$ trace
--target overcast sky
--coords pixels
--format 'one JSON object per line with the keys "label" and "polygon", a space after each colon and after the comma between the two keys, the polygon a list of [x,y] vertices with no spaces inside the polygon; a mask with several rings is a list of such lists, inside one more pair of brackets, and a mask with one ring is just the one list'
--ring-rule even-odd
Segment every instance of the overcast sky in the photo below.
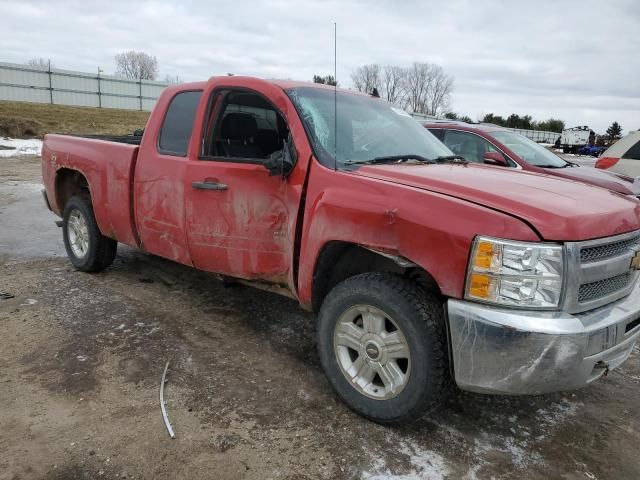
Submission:
{"label": "overcast sky", "polygon": [[561,118],[570,126],[587,124],[600,133],[614,120],[621,123],[625,131],[640,128],[640,0],[520,1],[336,1],[310,2],[278,0],[221,2],[201,0],[182,1],[60,0],[52,1],[0,0],[0,61],[22,63],[33,57],[50,58],[57,68],[93,71],[99,66],[108,74],[115,70],[113,55],[126,49],[142,50],[157,57],[161,78],[168,74],[186,80],[198,80],[229,72],[273,78],[311,79],[314,74],[333,74],[333,21],[338,23],[338,80],[342,86],[351,87],[350,73],[356,66],[368,63],[408,65],[414,61],[439,63],[455,80],[452,109],[476,119],[490,112],[503,115],[511,113],[530,114],[536,119]]}

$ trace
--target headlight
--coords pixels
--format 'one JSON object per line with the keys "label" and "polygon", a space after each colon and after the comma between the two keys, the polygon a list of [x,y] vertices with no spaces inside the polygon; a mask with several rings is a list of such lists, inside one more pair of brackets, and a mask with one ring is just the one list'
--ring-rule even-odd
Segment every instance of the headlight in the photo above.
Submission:
{"label": "headlight", "polygon": [[519,242],[482,237],[477,237],[474,242],[468,270],[465,293],[466,299],[508,306],[542,308],[558,308],[562,295],[564,260],[564,250],[561,245],[538,243]]}

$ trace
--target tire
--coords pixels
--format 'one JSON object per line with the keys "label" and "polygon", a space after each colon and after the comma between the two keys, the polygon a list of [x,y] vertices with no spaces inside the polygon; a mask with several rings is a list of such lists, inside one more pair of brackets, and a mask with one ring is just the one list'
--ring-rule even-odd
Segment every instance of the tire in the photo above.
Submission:
{"label": "tire", "polygon": [[[336,286],[323,301],[318,320],[318,348],[322,365],[330,383],[344,402],[357,413],[369,419],[382,424],[403,423],[414,420],[440,407],[450,391],[447,342],[442,301],[435,295],[422,289],[418,284],[400,275],[383,273],[368,273],[349,278]],[[371,333],[380,330],[380,317],[384,317],[382,333]],[[360,377],[352,375],[356,372],[364,372]],[[353,331],[351,324],[362,328]],[[371,369],[376,373],[371,380]],[[390,377],[398,382],[389,382]]]}
{"label": "tire", "polygon": [[67,254],[74,267],[81,271],[88,272],[99,272],[111,265],[115,257],[117,249],[117,241],[102,235],[97,225],[90,200],[86,197],[74,196],[66,203],[63,213],[63,240]]}

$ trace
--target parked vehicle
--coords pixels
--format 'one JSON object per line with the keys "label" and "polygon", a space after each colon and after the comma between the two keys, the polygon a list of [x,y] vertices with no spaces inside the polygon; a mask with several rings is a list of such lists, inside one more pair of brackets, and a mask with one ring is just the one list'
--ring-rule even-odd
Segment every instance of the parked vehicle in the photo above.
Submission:
{"label": "parked vehicle", "polygon": [[588,144],[595,144],[596,134],[587,126],[577,126],[570,128],[564,129],[560,137],[560,148],[562,148],[564,153],[577,153],[578,149]]}
{"label": "parked vehicle", "polygon": [[601,189],[546,176],[464,162],[406,113],[375,97],[314,84],[230,76],[168,87],[160,97],[136,146],[131,137],[102,139],[57,135],[45,135],[42,160],[46,202],[62,219],[63,240],[71,263],[80,271],[97,272],[113,263],[118,241],[183,264],[289,294],[317,315],[318,354],[330,383],[346,403],[361,415],[382,423],[408,421],[442,404],[452,379],[465,391],[507,394],[536,394],[584,386],[627,360],[640,334],[640,203]]}
{"label": "parked vehicle", "polygon": [[630,178],[640,178],[640,131],[635,131],[615,143],[604,152],[601,157],[596,163],[596,168],[606,170],[620,174]]}
{"label": "parked vehicle", "polygon": [[591,156],[596,157],[600,156],[601,153],[606,150],[607,147],[588,144],[582,147],[577,150],[577,154],[580,155]]}
{"label": "parked vehicle", "polygon": [[633,179],[610,174],[588,167],[582,167],[577,164],[565,161],[546,148],[520,135],[501,127],[478,124],[469,124],[462,122],[453,122],[447,123],[440,121],[436,123],[426,122],[422,124],[455,153],[470,161],[520,169],[527,171],[556,176],[605,188],[626,195],[640,197],[640,184],[634,184]]}

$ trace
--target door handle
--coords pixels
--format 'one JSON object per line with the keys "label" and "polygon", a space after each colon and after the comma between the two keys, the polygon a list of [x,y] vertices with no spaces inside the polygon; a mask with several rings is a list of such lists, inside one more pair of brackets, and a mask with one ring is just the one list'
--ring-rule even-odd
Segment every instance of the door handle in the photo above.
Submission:
{"label": "door handle", "polygon": [[228,186],[226,184],[207,181],[202,182],[194,181],[191,186],[196,189],[209,190],[216,190],[220,191],[223,190],[227,190]]}

